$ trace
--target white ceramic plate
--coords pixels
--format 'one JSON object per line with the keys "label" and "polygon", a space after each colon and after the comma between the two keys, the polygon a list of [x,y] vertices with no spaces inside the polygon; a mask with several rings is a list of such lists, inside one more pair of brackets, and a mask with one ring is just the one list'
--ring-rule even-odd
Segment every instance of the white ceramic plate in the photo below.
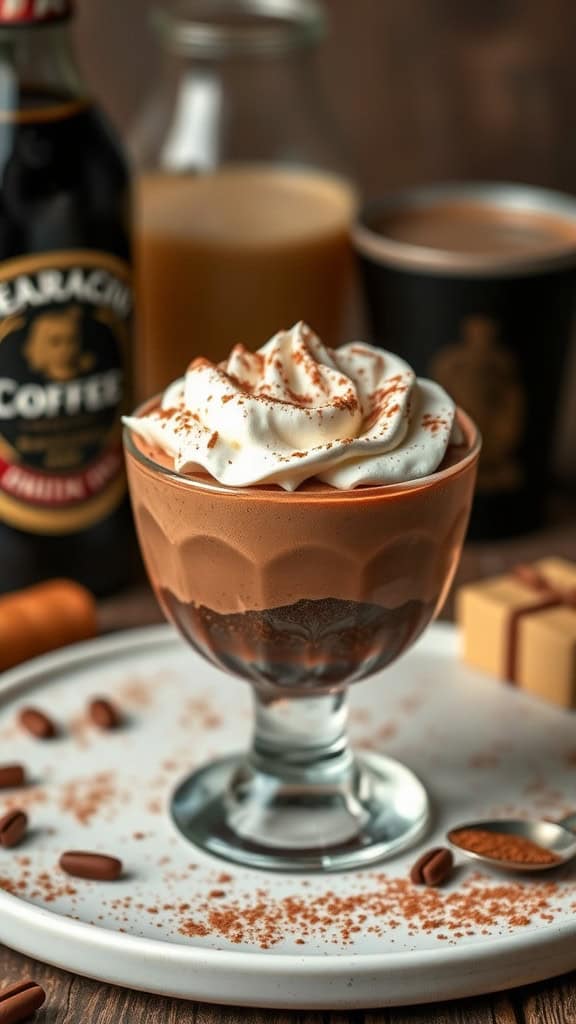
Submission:
{"label": "white ceramic plate", "polygon": [[[23,760],[34,778],[25,791],[0,792],[0,810],[25,805],[30,816],[31,835],[21,848],[0,851],[0,941],[39,959],[100,980],[162,994],[222,1003],[302,1009],[397,1005],[468,996],[541,979],[576,967],[576,871],[572,866],[540,877],[479,876],[474,866],[464,861],[445,890],[412,888],[406,877],[411,861],[456,823],[494,813],[560,816],[576,804],[576,733],[574,716],[549,707],[468,670],[457,662],[455,631],[436,625],[398,665],[352,690],[352,731],[357,743],[397,755],[427,781],[437,806],[436,830],[413,852],[370,870],[326,876],[286,876],[239,869],[201,854],[177,834],[166,811],[169,793],[184,773],[207,758],[245,746],[251,728],[249,687],[212,669],[188,650],[169,627],[153,627],[87,643],[34,661],[4,676],[0,685],[0,762]],[[73,848],[110,852],[124,858],[125,876],[116,883],[85,882],[65,877],[56,866],[60,852]],[[15,723],[18,707],[27,702],[44,708],[62,724],[62,737],[47,743],[31,739]],[[84,718],[88,697],[109,694],[126,711],[126,727],[111,734],[98,733]]]}

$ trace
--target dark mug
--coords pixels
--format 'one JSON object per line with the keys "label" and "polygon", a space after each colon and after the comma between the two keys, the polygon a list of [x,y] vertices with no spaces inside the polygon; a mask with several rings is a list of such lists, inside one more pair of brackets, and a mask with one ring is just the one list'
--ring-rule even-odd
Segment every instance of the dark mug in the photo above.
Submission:
{"label": "dark mug", "polygon": [[576,287],[576,200],[556,192],[519,185],[481,184],[455,184],[408,190],[365,205],[354,231],[374,343],[404,356],[418,375],[434,377],[476,421],[484,438],[470,532],[471,537],[496,537],[516,534],[542,524],[549,489],[551,456],[566,358],[571,338]]}

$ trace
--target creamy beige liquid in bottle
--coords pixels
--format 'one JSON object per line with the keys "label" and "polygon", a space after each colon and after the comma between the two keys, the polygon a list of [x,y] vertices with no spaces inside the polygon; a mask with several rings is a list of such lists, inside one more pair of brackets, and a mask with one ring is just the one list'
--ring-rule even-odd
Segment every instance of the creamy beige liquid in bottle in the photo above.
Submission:
{"label": "creamy beige liquid in bottle", "polygon": [[337,345],[348,304],[352,267],[349,230],[355,207],[355,193],[346,180],[315,172],[276,169],[255,165],[239,165],[196,176],[155,173],[141,176],[138,189],[137,228],[137,272],[139,323],[139,390],[142,398],[158,392],[180,375],[192,356],[202,354],[215,361],[223,359],[238,341],[256,349],[281,326],[305,319],[329,345]]}

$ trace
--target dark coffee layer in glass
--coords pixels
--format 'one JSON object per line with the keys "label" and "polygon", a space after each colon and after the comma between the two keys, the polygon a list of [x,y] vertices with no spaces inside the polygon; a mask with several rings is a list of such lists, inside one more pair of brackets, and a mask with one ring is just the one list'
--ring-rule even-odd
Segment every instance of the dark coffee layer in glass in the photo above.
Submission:
{"label": "dark coffee layer in glass", "polygon": [[201,605],[183,603],[169,591],[164,590],[159,594],[168,614],[195,649],[216,666],[266,688],[272,686],[286,690],[305,688],[307,692],[335,688],[362,678],[386,667],[408,648],[428,623],[433,611],[430,605],[418,600],[410,600],[398,608],[389,609],[376,604],[329,598],[314,600],[300,600],[293,604],[263,610],[221,614]]}

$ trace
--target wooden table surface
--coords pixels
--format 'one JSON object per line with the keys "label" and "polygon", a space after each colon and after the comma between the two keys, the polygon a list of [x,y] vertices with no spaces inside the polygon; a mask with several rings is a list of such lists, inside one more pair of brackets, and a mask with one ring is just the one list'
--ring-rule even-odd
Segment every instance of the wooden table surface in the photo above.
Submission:
{"label": "wooden table surface", "polygon": [[[47,1003],[36,1017],[38,1024],[127,1024],[135,1020],[147,1024],[271,1024],[332,1024],[387,1022],[391,1024],[452,1024],[576,1024],[576,972],[558,979],[496,995],[436,1005],[343,1013],[291,1013],[189,1003],[147,995],[93,982],[41,964],[0,947],[0,986],[30,976],[44,986],[48,995]],[[576,501],[564,499],[553,509],[553,525],[533,535],[496,543],[469,545],[464,552],[457,582],[500,572],[519,562],[530,561],[553,553],[576,561]],[[100,606],[101,630],[109,631],[160,621],[162,617],[148,588],[143,586],[104,602]],[[452,606],[450,600],[446,611],[449,616]]]}

